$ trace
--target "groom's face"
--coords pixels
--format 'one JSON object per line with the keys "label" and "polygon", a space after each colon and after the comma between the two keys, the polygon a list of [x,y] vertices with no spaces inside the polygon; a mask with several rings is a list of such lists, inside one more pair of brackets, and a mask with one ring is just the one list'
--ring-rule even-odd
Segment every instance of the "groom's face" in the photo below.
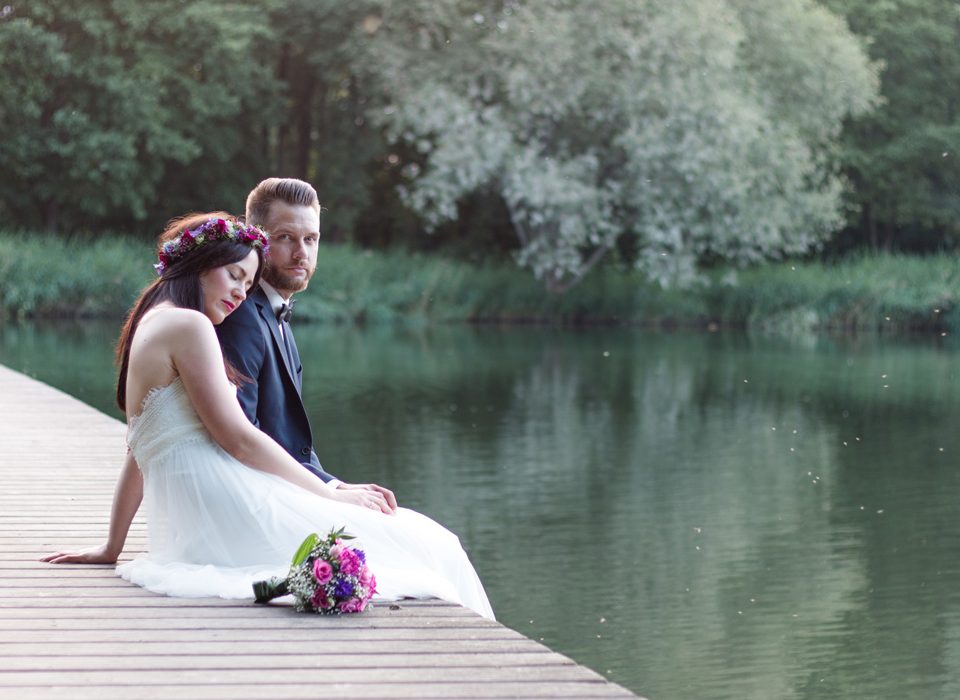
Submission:
{"label": "groom's face", "polygon": [[304,205],[291,205],[281,201],[275,201],[270,206],[268,215],[262,226],[270,234],[269,255],[262,277],[285,297],[306,289],[316,267],[319,238],[319,213],[315,208]]}

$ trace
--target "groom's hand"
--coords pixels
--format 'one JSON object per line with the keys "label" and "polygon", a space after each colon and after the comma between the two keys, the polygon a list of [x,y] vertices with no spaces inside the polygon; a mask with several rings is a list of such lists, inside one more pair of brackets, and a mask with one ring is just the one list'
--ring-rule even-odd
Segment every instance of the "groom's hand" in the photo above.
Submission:
{"label": "groom's hand", "polygon": [[390,490],[375,484],[353,484],[341,482],[337,486],[337,490],[353,490],[370,492],[370,495],[375,497],[375,502],[381,503],[380,509],[385,513],[390,514],[394,514],[398,506],[394,493]]}

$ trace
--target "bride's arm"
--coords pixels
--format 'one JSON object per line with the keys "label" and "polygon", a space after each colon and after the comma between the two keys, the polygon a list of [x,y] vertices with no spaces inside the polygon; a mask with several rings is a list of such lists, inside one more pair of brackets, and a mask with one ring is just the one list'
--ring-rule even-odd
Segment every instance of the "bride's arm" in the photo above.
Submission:
{"label": "bride's arm", "polygon": [[328,498],[387,512],[391,510],[382,494],[369,491],[342,491],[331,488],[295,460],[275,441],[257,428],[248,420],[236,398],[235,389],[227,379],[221,348],[213,327],[207,318],[197,312],[178,313],[177,325],[167,337],[171,339],[171,358],[195,410],[216,443],[239,461],[252,468],[276,475],[313,493]]}
{"label": "bride's arm", "polygon": [[41,561],[53,563],[78,563],[111,564],[116,562],[123,548],[132,521],[135,516],[143,497],[143,479],[133,454],[128,453],[116,485],[111,512],[110,524],[107,542],[95,547],[75,552],[57,552],[43,557]]}

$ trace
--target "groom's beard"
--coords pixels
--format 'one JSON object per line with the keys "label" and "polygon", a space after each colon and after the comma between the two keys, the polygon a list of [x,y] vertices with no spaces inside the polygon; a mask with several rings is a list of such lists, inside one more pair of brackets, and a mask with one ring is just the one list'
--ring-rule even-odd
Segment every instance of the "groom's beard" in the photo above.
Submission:
{"label": "groom's beard", "polygon": [[300,292],[306,289],[316,268],[308,269],[305,277],[294,276],[286,273],[282,270],[267,265],[263,272],[263,279],[275,289],[281,292],[296,293]]}

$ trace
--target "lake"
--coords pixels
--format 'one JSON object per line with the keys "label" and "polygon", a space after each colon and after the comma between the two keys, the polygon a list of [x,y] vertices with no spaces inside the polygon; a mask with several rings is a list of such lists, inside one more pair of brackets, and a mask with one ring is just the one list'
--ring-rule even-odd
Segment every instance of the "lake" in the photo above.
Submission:
{"label": "lake", "polygon": [[[328,470],[351,481],[376,481],[393,488],[403,504],[425,512],[457,532],[473,559],[500,621],[653,700],[949,698],[960,697],[960,402],[954,368],[960,356],[950,338],[770,337],[716,333],[657,333],[626,329],[565,330],[522,327],[357,328],[301,325],[296,331],[305,370],[305,392],[319,455]],[[118,323],[82,325],[0,324],[0,362],[61,388],[114,416],[111,354]]]}

